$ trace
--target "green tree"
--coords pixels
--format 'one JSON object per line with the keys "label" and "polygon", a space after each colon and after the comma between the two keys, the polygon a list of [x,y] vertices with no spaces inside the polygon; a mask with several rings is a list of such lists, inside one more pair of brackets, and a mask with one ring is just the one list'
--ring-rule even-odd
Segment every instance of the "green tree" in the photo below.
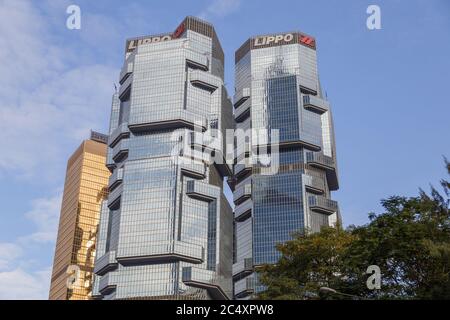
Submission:
{"label": "green tree", "polygon": [[320,287],[324,286],[335,288],[340,288],[343,266],[345,262],[341,259],[346,256],[345,252],[348,248],[354,237],[348,232],[339,227],[335,228],[325,227],[319,233],[309,234],[297,234],[294,240],[278,245],[277,248],[281,253],[281,257],[276,265],[264,265],[258,271],[262,284],[267,285],[267,290],[261,293],[257,298],[264,299],[304,299],[317,297]]}
{"label": "green tree", "polygon": [[[430,195],[421,190],[417,197],[406,197],[394,196],[382,201],[385,212],[379,215],[369,214],[370,223],[357,227],[349,227],[346,231],[339,228],[323,228],[320,233],[298,235],[292,240],[278,246],[281,256],[278,264],[263,266],[259,271],[260,280],[268,289],[257,296],[262,299],[303,299],[309,297],[320,297],[319,287],[330,287],[340,292],[365,298],[380,299],[450,299],[450,230],[449,197],[450,183],[444,179],[441,183],[444,190],[443,196],[432,186]],[[380,290],[369,290],[366,285],[367,276],[366,271],[369,265],[378,265],[382,273],[382,285]],[[337,294],[326,298],[344,298]],[[446,161],[447,170],[450,175],[450,164]]]}

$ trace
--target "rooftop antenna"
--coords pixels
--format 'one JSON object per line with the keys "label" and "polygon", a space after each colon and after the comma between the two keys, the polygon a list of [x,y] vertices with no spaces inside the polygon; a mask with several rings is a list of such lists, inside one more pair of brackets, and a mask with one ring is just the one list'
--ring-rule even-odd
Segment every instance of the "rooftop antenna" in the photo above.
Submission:
{"label": "rooftop antenna", "polygon": [[114,83],[115,93],[117,93],[117,87],[116,83]]}

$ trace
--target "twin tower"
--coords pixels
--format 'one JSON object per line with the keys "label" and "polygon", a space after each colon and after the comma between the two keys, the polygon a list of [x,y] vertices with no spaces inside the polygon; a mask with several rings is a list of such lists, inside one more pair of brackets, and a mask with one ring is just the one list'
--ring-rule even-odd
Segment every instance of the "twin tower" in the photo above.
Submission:
{"label": "twin tower", "polygon": [[[128,39],[126,43],[125,61],[120,74],[120,87],[113,97],[111,113],[106,165],[111,173],[108,196],[101,208],[94,272],[93,297],[103,299],[245,299],[264,289],[258,282],[257,266],[266,263],[275,263],[279,257],[275,244],[291,239],[293,232],[316,232],[323,226],[333,225],[340,219],[337,203],[329,198],[331,191],[338,189],[335,145],[331,109],[321,90],[318,76],[315,38],[298,32],[259,36],[248,39],[235,53],[235,94],[232,104],[224,85],[224,54],[213,25],[193,17],[187,17],[172,33]],[[234,208],[229,205],[224,193],[224,181],[231,188]]]}

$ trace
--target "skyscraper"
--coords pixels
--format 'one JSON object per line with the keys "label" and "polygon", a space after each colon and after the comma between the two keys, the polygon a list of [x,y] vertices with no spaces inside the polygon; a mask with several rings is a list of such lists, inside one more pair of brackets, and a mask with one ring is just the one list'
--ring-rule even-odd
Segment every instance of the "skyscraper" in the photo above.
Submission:
{"label": "skyscraper", "polygon": [[[108,145],[107,167],[113,172],[109,182],[109,196],[102,208],[95,266],[95,297],[102,299],[224,299],[232,297],[232,233],[233,213],[223,194],[223,178],[232,174],[230,166],[212,161],[191,151],[205,147],[195,138],[197,133],[222,132],[232,127],[232,105],[223,84],[224,70],[224,56],[214,28],[209,23],[188,16],[173,32],[130,39],[126,41],[125,60],[120,76],[120,88],[113,97]],[[211,155],[222,153],[219,148],[211,150]]]}
{"label": "skyscraper", "polygon": [[272,172],[250,155],[260,146],[252,136],[250,143],[242,140],[237,142],[237,164],[234,168],[233,193],[235,208],[235,244],[233,272],[235,298],[244,299],[263,289],[258,283],[254,270],[258,265],[277,262],[280,255],[275,248],[276,244],[291,239],[292,232],[317,232],[321,227],[335,224],[339,216],[338,204],[330,199],[331,191],[338,190],[338,181],[334,133],[330,105],[321,89],[317,68],[316,43],[314,38],[299,32],[284,33],[258,36],[249,39],[235,52],[235,83],[234,112],[237,130],[257,129],[278,130],[279,141],[275,141],[268,130],[266,142],[277,146],[279,163],[276,173]]}
{"label": "skyscraper", "polygon": [[92,288],[92,283],[95,252],[95,246],[101,201],[106,198],[109,172],[105,165],[106,157],[106,144],[107,136],[92,131],[90,139],[83,142],[68,160],[58,233],[54,259],[49,298],[53,300],[83,300],[90,299]]}

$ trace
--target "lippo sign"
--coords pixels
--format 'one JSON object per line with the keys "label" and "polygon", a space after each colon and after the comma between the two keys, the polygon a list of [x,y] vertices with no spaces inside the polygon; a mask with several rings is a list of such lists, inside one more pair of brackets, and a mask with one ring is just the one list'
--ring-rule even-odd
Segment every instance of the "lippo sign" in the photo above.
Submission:
{"label": "lippo sign", "polygon": [[253,39],[252,47],[256,49],[257,48],[262,48],[275,46],[282,45],[297,43],[307,46],[313,49],[317,48],[315,47],[315,38],[299,33],[286,33],[284,34],[270,35],[257,37]]}
{"label": "lippo sign", "polygon": [[254,47],[275,45],[282,44],[287,44],[291,43],[294,39],[294,34],[290,33],[286,34],[284,34],[274,35],[268,36],[258,37],[254,39]]}
{"label": "lippo sign", "polygon": [[133,51],[139,46],[145,44],[160,42],[167,41],[179,38],[185,30],[185,26],[182,22],[177,28],[174,33],[154,36],[148,36],[131,39],[128,40],[126,44],[126,53],[129,53]]}
{"label": "lippo sign", "polygon": [[135,49],[140,45],[152,43],[165,41],[172,40],[172,35],[168,34],[169,35],[155,36],[143,37],[141,38],[131,39],[127,41],[126,48],[127,53],[131,52]]}

